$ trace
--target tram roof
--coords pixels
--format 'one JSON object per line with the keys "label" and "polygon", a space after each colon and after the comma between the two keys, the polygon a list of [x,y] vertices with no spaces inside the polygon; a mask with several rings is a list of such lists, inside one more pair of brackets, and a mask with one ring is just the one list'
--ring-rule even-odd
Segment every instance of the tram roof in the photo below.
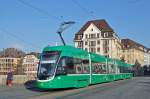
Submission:
{"label": "tram roof", "polygon": [[71,46],[65,45],[67,46],[48,46],[43,49],[43,51],[62,51],[75,52],[80,52],[84,54],[88,54],[88,52],[83,50],[79,48],[76,48]]}
{"label": "tram roof", "polygon": [[103,56],[95,54],[96,53],[90,53],[91,57],[91,60],[95,62],[99,62],[106,63],[106,60],[107,58]]}
{"label": "tram roof", "polygon": [[64,56],[72,56],[77,58],[88,59],[88,52],[81,49],[66,45],[67,46],[48,46],[43,49],[43,51],[61,51],[62,52],[61,55]]}
{"label": "tram roof", "polygon": [[[84,59],[88,59],[89,58],[88,54],[90,53],[79,48],[77,48],[70,46],[66,45],[68,46],[49,46],[45,47],[43,51],[62,51],[62,56],[71,56]],[[91,59],[92,61],[99,62],[104,62],[102,63],[106,62],[106,57],[92,53],[90,51]]]}
{"label": "tram roof", "polygon": [[133,65],[129,64],[128,64],[120,60],[108,58],[104,57],[104,56],[93,53],[82,50],[83,49],[73,47],[71,46],[65,45],[67,46],[48,46],[43,49],[43,53],[45,51],[60,51],[63,53],[60,55],[65,56],[72,56],[77,58],[88,59],[89,57],[88,53],[89,54],[90,53],[91,57],[91,60],[94,62],[100,62],[105,63],[107,59],[107,62],[110,64],[116,64],[118,66],[122,66],[129,67]]}
{"label": "tram roof", "polygon": [[134,65],[132,65],[127,63],[117,59],[115,59],[115,63],[117,66],[121,66],[130,67]]}

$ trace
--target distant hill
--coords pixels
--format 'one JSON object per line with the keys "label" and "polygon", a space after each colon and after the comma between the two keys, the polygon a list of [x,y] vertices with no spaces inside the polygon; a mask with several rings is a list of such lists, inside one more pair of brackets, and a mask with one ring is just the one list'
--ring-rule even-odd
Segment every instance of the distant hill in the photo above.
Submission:
{"label": "distant hill", "polygon": [[14,48],[6,48],[8,49],[4,49],[4,50],[0,52],[0,57],[10,57],[19,58],[25,56],[25,52],[24,52],[21,50]]}

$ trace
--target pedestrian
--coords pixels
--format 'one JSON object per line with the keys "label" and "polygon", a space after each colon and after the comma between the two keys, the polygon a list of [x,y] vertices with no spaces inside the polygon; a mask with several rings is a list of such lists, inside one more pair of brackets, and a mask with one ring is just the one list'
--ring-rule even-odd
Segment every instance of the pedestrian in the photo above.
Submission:
{"label": "pedestrian", "polygon": [[13,83],[13,75],[12,71],[9,71],[7,75],[7,86],[12,87]]}

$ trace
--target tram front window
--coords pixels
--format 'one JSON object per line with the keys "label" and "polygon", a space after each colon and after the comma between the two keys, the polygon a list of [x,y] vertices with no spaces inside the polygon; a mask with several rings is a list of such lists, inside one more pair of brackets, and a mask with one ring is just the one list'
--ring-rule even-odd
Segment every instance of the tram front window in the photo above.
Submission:
{"label": "tram front window", "polygon": [[44,52],[41,57],[40,62],[38,69],[38,75],[37,75],[39,80],[46,80],[52,77],[54,74],[56,66],[56,63],[59,57],[59,54],[61,53],[57,52]]}

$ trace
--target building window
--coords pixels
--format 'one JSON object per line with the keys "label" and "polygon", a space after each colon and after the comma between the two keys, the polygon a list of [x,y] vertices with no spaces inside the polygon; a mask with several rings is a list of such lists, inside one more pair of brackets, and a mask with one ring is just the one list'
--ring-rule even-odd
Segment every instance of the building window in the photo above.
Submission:
{"label": "building window", "polygon": [[100,36],[99,32],[98,34],[97,32],[97,38],[101,37]]}
{"label": "building window", "polygon": [[108,53],[109,49],[109,40],[104,40],[103,45],[104,53]]}
{"label": "building window", "polygon": [[104,52],[106,55],[109,51],[109,47],[104,47]]}
{"label": "building window", "polygon": [[106,33],[108,32],[104,33],[104,37],[108,37],[108,33]]}
{"label": "building window", "polygon": [[90,51],[94,53],[96,52],[96,49],[95,48],[91,48]]}
{"label": "building window", "polygon": [[88,43],[89,42],[85,41],[85,45],[88,45]]}
{"label": "building window", "polygon": [[82,35],[79,35],[77,36],[78,40],[82,39]]}
{"label": "building window", "polygon": [[85,36],[86,40],[88,38],[88,34],[86,34]]}
{"label": "building window", "polygon": [[78,42],[78,47],[82,47],[82,42]]}
{"label": "building window", "polygon": [[100,52],[100,48],[97,48],[97,52]]}
{"label": "building window", "polygon": [[97,44],[100,44],[100,40],[99,41],[98,39]]}
{"label": "building window", "polygon": [[[77,39],[77,40],[81,40],[82,39],[82,35],[75,35]],[[33,56],[30,56],[27,58],[31,58]]]}
{"label": "building window", "polygon": [[96,38],[96,34],[90,34],[90,38]]}
{"label": "building window", "polygon": [[109,40],[104,40],[104,45],[107,46],[109,45]]}
{"label": "building window", "polygon": [[93,31],[93,28],[90,30]]}
{"label": "building window", "polygon": [[96,41],[90,41],[90,46],[96,46]]}

